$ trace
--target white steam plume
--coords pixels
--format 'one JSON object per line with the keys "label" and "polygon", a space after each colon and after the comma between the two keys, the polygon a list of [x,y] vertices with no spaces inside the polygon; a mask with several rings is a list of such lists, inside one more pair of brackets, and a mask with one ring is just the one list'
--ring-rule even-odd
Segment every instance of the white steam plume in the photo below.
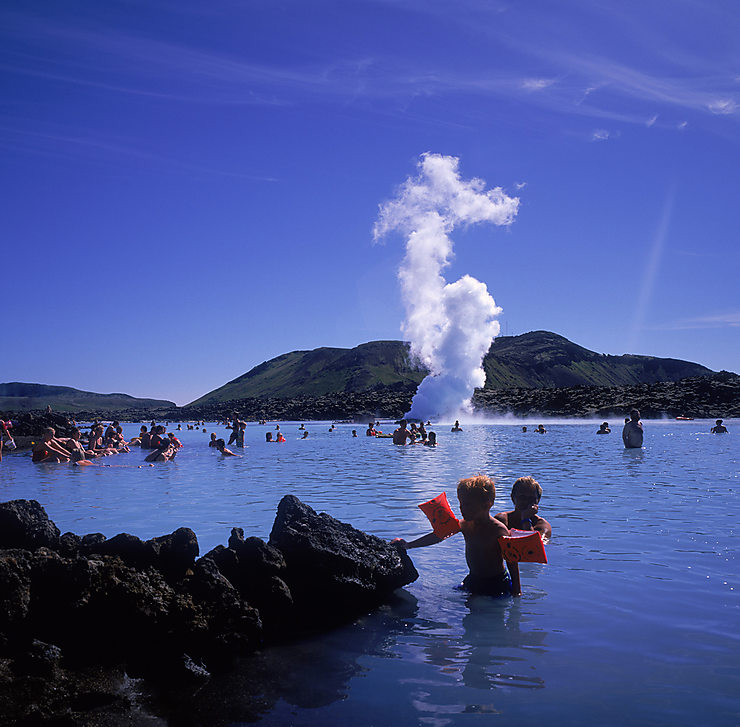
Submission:
{"label": "white steam plume", "polygon": [[374,238],[378,240],[394,229],[406,235],[406,254],[399,271],[406,318],[402,326],[402,332],[411,345],[411,351],[431,372],[417,390],[409,416],[423,419],[470,412],[473,389],[486,383],[481,361],[501,328],[495,318],[501,311],[483,283],[468,275],[448,284],[442,274],[453,253],[453,245],[449,235],[456,226],[482,222],[506,226],[514,220],[520,199],[507,196],[500,187],[485,191],[485,183],[482,179],[461,180],[458,169],[459,158],[428,153],[421,156],[418,176],[408,178],[400,188],[396,198],[381,205],[378,219],[374,227]]}

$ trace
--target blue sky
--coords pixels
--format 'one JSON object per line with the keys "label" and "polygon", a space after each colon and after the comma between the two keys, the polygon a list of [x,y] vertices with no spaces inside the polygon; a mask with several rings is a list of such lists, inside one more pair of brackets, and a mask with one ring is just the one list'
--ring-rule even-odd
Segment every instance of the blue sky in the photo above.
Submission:
{"label": "blue sky", "polygon": [[502,333],[553,330],[595,351],[670,356],[740,372],[740,313],[738,232],[740,228],[740,13],[733,3],[685,0],[628,2],[375,0],[364,2],[116,0],[93,2],[5,0],[0,11],[0,166],[3,304],[1,381],[27,381],[169,399],[183,404],[285,351],[399,338],[403,311],[397,275],[405,248],[399,236],[374,245],[372,231],[381,204],[392,197],[426,152],[459,157],[462,177],[478,177],[520,199],[517,219],[507,228],[482,225],[454,231],[455,253],[448,279],[469,273],[484,282],[502,310]]}

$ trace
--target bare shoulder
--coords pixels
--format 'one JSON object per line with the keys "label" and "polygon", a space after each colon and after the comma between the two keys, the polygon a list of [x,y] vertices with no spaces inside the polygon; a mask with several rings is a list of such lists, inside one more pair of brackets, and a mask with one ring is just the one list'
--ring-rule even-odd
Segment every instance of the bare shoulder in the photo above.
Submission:
{"label": "bare shoulder", "polygon": [[509,512],[503,511],[504,512],[500,512],[495,515],[495,519],[504,524],[508,529],[508,522]]}
{"label": "bare shoulder", "polygon": [[[488,522],[488,527],[498,536],[507,535],[509,534],[509,530],[506,524],[497,517],[491,517]],[[507,515],[507,512],[502,514]]]}

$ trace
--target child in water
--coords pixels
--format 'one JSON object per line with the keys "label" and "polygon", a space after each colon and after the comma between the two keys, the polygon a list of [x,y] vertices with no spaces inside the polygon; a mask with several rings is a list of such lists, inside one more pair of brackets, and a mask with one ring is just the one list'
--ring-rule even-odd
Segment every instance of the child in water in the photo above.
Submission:
{"label": "child in water", "polygon": [[495,518],[503,523],[508,529],[527,530],[536,530],[540,533],[544,542],[548,542],[552,531],[550,523],[538,515],[538,507],[543,491],[539,483],[533,477],[519,477],[512,486],[511,497],[515,509],[511,511],[498,513]]}
{"label": "child in water", "polygon": [[[492,596],[507,595],[521,596],[518,564],[510,563],[511,576],[504,562],[499,542],[499,537],[509,535],[509,530],[501,521],[492,517],[490,512],[495,500],[495,484],[493,478],[481,475],[474,477],[460,480],[457,487],[457,492],[461,513],[463,518],[460,522],[460,529],[465,540],[465,554],[469,572],[461,584],[462,588],[472,593]],[[428,546],[441,542],[442,539],[432,532],[410,542],[400,539],[392,541],[404,549]]]}

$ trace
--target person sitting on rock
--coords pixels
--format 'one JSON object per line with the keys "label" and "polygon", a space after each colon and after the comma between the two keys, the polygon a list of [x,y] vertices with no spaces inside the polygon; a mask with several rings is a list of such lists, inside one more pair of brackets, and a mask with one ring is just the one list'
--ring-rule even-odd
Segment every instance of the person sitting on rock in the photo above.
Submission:
{"label": "person sitting on rock", "polygon": [[611,433],[608,422],[603,422],[600,426],[599,431],[598,429],[597,434],[607,434]]}
{"label": "person sitting on rock", "polygon": [[728,433],[728,429],[723,425],[723,419],[718,419],[715,424],[717,424],[711,428],[711,433],[718,434],[724,433]]}
{"label": "person sitting on rock", "polygon": [[32,453],[32,461],[36,463],[45,462],[53,462],[57,463],[68,462],[72,459],[69,451],[65,449],[63,445],[55,439],[55,431],[52,427],[48,427],[43,430],[42,441],[37,443],[33,448]]}

